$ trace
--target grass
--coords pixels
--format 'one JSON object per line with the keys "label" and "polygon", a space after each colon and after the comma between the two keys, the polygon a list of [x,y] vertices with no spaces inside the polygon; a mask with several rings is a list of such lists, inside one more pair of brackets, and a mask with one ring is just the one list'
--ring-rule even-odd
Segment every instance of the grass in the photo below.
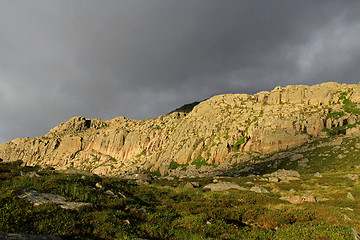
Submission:
{"label": "grass", "polygon": [[145,155],[145,152],[142,152],[140,153],[135,156],[136,158],[140,158],[141,156]]}
{"label": "grass", "polygon": [[238,149],[240,145],[244,144],[245,142],[245,136],[244,136],[241,138],[234,144],[233,149],[235,152],[239,152],[239,149]]}
{"label": "grass", "polygon": [[214,168],[218,167],[214,164],[210,164],[207,162],[208,161],[204,159],[200,156],[196,158],[191,164],[191,165],[195,165],[197,169],[198,168],[199,168],[203,166],[212,166]]}
{"label": "grass", "polygon": [[176,162],[172,161],[169,166],[170,169],[176,169],[180,167],[182,171],[183,170],[187,170],[185,169],[190,165],[188,164],[180,164]]}

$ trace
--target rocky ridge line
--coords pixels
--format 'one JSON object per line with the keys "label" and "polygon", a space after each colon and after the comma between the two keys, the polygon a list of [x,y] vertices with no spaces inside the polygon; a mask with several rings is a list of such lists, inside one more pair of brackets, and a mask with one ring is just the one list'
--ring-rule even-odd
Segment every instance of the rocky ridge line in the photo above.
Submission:
{"label": "rocky ridge line", "polygon": [[50,130],[50,132],[42,137],[17,139],[0,145],[0,158],[6,161],[14,161],[20,159],[30,165],[52,166],[58,169],[75,168],[90,171],[97,174],[121,176],[141,172],[173,176],[208,175],[215,175],[233,164],[248,161],[256,157],[263,156],[279,151],[300,146],[317,138],[335,134],[358,135],[360,131],[360,85],[350,85],[331,82],[312,86],[296,85],[277,87],[272,91],[264,91],[253,95],[241,94],[233,94],[219,95],[198,103],[191,104],[155,119],[133,120],[121,117],[106,121],[95,119],[86,119],[82,117],[75,117]]}

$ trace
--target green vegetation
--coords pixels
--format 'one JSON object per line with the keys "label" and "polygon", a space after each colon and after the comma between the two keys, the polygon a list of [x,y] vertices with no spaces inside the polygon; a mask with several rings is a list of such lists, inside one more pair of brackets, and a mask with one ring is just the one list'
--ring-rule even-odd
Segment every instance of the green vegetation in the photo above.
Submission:
{"label": "green vegetation", "polygon": [[352,91],[350,90],[347,92],[342,92],[339,98],[339,103],[341,99],[342,100],[344,105],[343,107],[344,111],[349,113],[356,114],[360,114],[360,109],[357,108],[357,104],[351,101],[347,97],[348,94],[352,95]]}
{"label": "green vegetation", "polygon": [[180,164],[176,162],[172,161],[169,166],[170,169],[176,169],[180,167],[181,167],[181,170],[186,170],[186,168],[187,168],[189,164]]}
{"label": "green vegetation", "polygon": [[[231,181],[248,188],[247,182],[251,181],[257,185],[261,185],[270,190],[276,188],[279,192],[267,194],[260,194],[247,191],[232,190],[223,192],[210,192],[205,190],[187,189],[176,186],[185,184],[177,181],[156,180],[150,185],[138,185],[133,182],[111,177],[106,178],[59,174],[40,170],[39,168],[21,167],[21,161],[0,164],[0,232],[53,235],[60,236],[64,239],[130,239],[134,238],[155,239],[353,239],[351,227],[359,231],[360,221],[359,213],[360,207],[357,203],[346,198],[346,193],[350,190],[356,199],[360,198],[360,192],[357,181],[342,178],[354,164],[360,164],[357,151],[352,151],[341,161],[335,158],[338,153],[353,149],[358,140],[345,139],[340,149],[334,151],[331,146],[325,146],[303,153],[309,160],[310,168],[299,168],[286,158],[282,160],[281,167],[302,170],[302,182],[291,182],[269,183],[253,177],[230,178],[225,181]],[[95,207],[76,210],[64,210],[53,204],[34,205],[26,200],[17,197],[17,191],[30,187],[40,192],[60,194],[66,197],[68,201],[81,201],[93,203]],[[330,200],[324,202],[296,205],[279,200],[279,197],[289,194],[290,189],[295,189],[296,194],[313,193],[316,197],[321,196]],[[37,171],[42,177],[19,177],[19,171]],[[105,193],[106,189],[116,193],[120,192],[127,197],[113,198]],[[212,178],[198,179],[201,186],[211,182]],[[312,177],[314,171],[322,170],[323,178]],[[93,188],[98,181],[102,184],[102,189]],[[316,185],[328,185],[330,188],[321,188]],[[330,154],[326,159],[321,155]],[[198,158],[198,163],[205,161]],[[262,171],[269,171],[262,166]]]}
{"label": "green vegetation", "polygon": [[337,119],[345,115],[345,113],[343,112],[330,112],[329,114],[328,112],[326,119],[331,119],[329,118],[333,119]]}
{"label": "green vegetation", "polygon": [[141,156],[145,155],[145,152],[142,152],[140,153],[135,156],[136,158],[140,158]]}
{"label": "green vegetation", "polygon": [[239,149],[239,146],[245,143],[245,136],[244,136],[241,138],[234,144],[233,149],[234,151],[238,152],[239,151],[238,147]]}
{"label": "green vegetation", "polygon": [[200,168],[202,166],[212,166],[214,168],[218,167],[214,164],[210,164],[206,162],[208,161],[204,159],[200,156],[196,158],[191,164],[192,165],[196,165],[196,168]]}
{"label": "green vegetation", "polygon": [[[341,111],[331,112],[332,109],[330,108],[329,107],[330,111],[327,115],[326,119],[331,119],[335,120],[340,118],[346,114],[344,113],[349,113],[353,114],[358,115],[360,114],[360,109],[357,108],[357,104],[349,100],[347,97],[348,94],[352,95],[352,93],[351,89],[347,92],[342,92],[340,95],[339,99],[338,104],[340,104],[341,99],[343,104],[344,104],[342,108],[345,111]],[[346,129],[352,128],[360,124],[360,122],[355,122],[357,123],[349,124],[343,124],[345,125],[330,128],[330,129],[326,127],[322,130],[326,132],[327,132],[328,136],[332,136],[346,133]]]}

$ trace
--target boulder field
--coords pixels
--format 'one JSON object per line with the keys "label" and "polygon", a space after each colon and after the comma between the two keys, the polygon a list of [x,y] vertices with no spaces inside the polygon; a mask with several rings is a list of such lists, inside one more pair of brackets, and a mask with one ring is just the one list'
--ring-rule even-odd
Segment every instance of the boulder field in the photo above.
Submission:
{"label": "boulder field", "polygon": [[51,166],[58,170],[73,168],[84,170],[97,174],[121,176],[144,172],[170,176],[215,175],[219,172],[227,169],[235,164],[266,156],[276,152],[300,146],[318,138],[339,134],[360,136],[360,85],[352,85],[330,82],[314,86],[296,85],[277,87],[271,91],[264,91],[253,95],[243,94],[233,94],[219,95],[198,103],[186,105],[156,119],[134,120],[121,117],[106,121],[81,117],[75,117],[50,130],[46,135],[34,138],[20,138],[0,145],[0,157],[4,162],[21,160],[30,166],[34,165]]}

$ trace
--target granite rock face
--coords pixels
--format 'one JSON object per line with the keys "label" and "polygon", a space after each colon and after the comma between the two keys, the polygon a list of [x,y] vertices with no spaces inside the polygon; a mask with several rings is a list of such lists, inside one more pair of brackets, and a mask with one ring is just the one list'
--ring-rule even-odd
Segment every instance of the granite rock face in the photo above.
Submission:
{"label": "granite rock face", "polygon": [[199,103],[190,104],[155,119],[133,120],[121,117],[106,121],[76,117],[54,128],[47,134],[41,137],[16,139],[0,145],[0,158],[4,161],[14,161],[20,159],[28,165],[42,165],[52,166],[58,170],[72,168],[88,171],[100,175],[126,175],[138,173],[143,171],[172,176],[210,175],[225,169],[232,164],[251,160],[253,156],[264,155],[299,146],[319,137],[326,137],[326,131],[336,134],[360,135],[360,85],[351,85],[332,83],[309,86],[304,85],[281,87],[251,95],[243,94],[229,94],[215,96]]}

